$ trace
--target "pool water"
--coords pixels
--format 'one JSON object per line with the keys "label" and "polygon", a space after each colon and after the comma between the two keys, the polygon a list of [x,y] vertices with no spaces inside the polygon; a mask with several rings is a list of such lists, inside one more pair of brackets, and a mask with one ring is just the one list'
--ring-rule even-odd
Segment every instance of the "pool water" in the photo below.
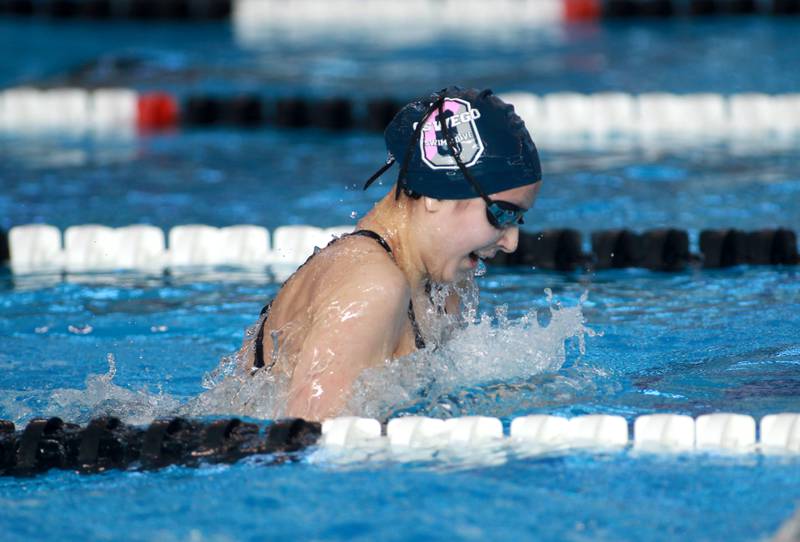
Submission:
{"label": "pool water", "polygon": [[[800,503],[800,462],[797,458],[715,454],[641,455],[629,450],[616,453],[569,453],[525,458],[511,452],[495,464],[455,465],[440,461],[406,464],[377,460],[343,466],[312,452],[295,464],[268,466],[255,457],[235,465],[83,476],[55,471],[29,479],[0,478],[0,525],[4,540],[118,539],[135,540],[375,539],[702,540],[754,540],[769,537]],[[454,367],[454,377],[415,389],[403,371],[380,370],[364,383],[368,392],[350,407],[380,419],[412,412],[440,417],[481,414],[509,421],[520,414],[619,414],[629,420],[658,411],[693,415],[729,410],[755,416],[800,410],[800,267],[741,267],[665,274],[638,270],[559,274],[524,268],[493,269],[477,280],[481,290],[480,315],[493,320],[461,329],[457,345],[407,361],[412,368]],[[375,91],[409,95],[451,82],[473,64],[477,67],[463,84],[491,84],[498,90],[746,91],[783,92],[797,89],[795,21],[747,18],[704,21],[562,27],[469,47],[457,37],[366,50],[341,37],[348,63],[335,63],[328,43],[275,40],[241,45],[226,25],[208,25],[191,33],[185,26],[157,25],[151,46],[141,51],[135,25],[117,24],[108,41],[87,37],[85,26],[0,21],[2,39],[22,53],[0,57],[0,84],[49,77],[106,53],[154,56],[160,75],[142,79],[142,88],[166,76],[166,87],[180,91],[251,85],[278,94],[313,87],[323,93],[357,92],[384,65]],[[21,424],[39,414],[84,422],[97,413],[113,413],[134,424],[177,411],[204,391],[204,377],[240,346],[244,331],[278,287],[266,270],[198,269],[166,274],[0,275],[0,416]],[[387,186],[361,192],[360,185],[384,159],[383,142],[378,134],[263,130],[244,132],[221,130],[171,133],[119,142],[4,136],[0,146],[0,227],[41,221],[61,227],[94,222],[116,227],[143,221],[167,229],[179,223],[342,226],[362,217]],[[719,144],[605,151],[541,149],[547,180],[525,228],[573,227],[584,233],[611,227],[688,229],[694,246],[701,228],[800,227],[798,149],[762,141],[735,147]],[[71,47],[43,49],[41,35],[53,35]]]}
{"label": "pool water", "polygon": [[[255,40],[228,24],[193,24],[147,23],[147,41],[142,41],[142,25],[126,22],[97,23],[74,21],[67,24],[42,20],[0,19],[0,86],[12,86],[39,80],[53,83],[80,82],[182,92],[197,91],[256,91],[275,94],[414,97],[455,83],[504,91],[521,90],[537,93],[561,91],[590,92],[756,92],[775,93],[796,92],[800,82],[796,64],[797,18],[759,17],[714,18],[620,21],[524,28],[513,27],[497,33],[491,26],[464,28],[460,34],[437,34],[429,24],[423,34],[403,26],[399,41],[382,24],[362,32],[333,27],[319,33],[293,33],[274,28],[258,33]],[[127,70],[114,69],[116,59],[133,61]],[[55,38],[62,47],[52,47]]]}
{"label": "pool water", "polygon": [[[55,471],[31,480],[0,479],[3,527],[21,539],[35,527],[38,539],[69,536],[98,539],[127,532],[126,539],[189,539],[202,532],[202,539],[286,537],[322,539],[440,537],[442,524],[450,526],[447,534],[475,540],[498,534],[504,538],[668,540],[678,536],[700,539],[752,540],[774,531],[800,498],[798,460],[750,455],[725,457],[720,455],[644,456],[623,452],[615,454],[569,454],[532,458],[509,457],[503,465],[453,469],[445,462],[406,465],[374,462],[343,468],[308,458],[299,464],[270,467],[253,460],[230,466],[195,469],[171,468],[159,473],[114,472],[93,477]],[[586,337],[586,354],[580,355],[576,339],[568,339],[564,365],[554,370],[458,384],[393,408],[378,402],[364,407],[386,416],[409,412],[441,416],[480,414],[501,417],[506,424],[516,415],[538,412],[570,416],[588,413],[617,413],[631,420],[642,413],[667,412],[695,415],[719,411],[743,412],[756,416],[798,408],[800,349],[796,337],[800,288],[796,269],[741,268],[723,272],[698,271],[669,275],[638,271],[615,271],[592,274],[556,275],[526,271],[491,271],[481,282],[484,312],[506,304],[511,322],[533,308],[550,313],[543,289],[548,287],[565,307],[576,307],[583,292],[590,292],[581,309],[588,325],[603,336]],[[265,275],[240,277],[95,277],[92,284],[61,282],[48,286],[3,281],[2,417],[24,420],[35,414],[57,414],[81,422],[102,411],[139,423],[168,412],[203,391],[202,376],[239,345],[244,327],[253,321],[263,299],[276,290]],[[111,384],[96,377],[107,372],[107,353],[114,355],[117,371]],[[497,353],[490,350],[484,358],[464,362],[492,363]],[[108,518],[103,522],[85,522],[87,516]]]}

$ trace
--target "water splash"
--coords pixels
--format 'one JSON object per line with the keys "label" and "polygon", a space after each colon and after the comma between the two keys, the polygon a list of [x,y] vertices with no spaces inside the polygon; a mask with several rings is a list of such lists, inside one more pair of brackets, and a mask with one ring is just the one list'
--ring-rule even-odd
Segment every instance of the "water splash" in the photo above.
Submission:
{"label": "water splash", "polygon": [[94,417],[106,415],[115,416],[128,423],[135,424],[145,424],[160,416],[167,415],[175,411],[181,401],[159,390],[156,394],[145,389],[131,390],[114,384],[113,380],[116,374],[116,359],[112,353],[107,353],[108,372],[100,375],[92,374],[85,379],[85,389],[71,389],[65,388],[39,394],[31,394],[26,391],[24,398],[19,393],[4,391],[1,403],[6,416],[19,424],[24,423],[33,416],[49,417],[56,416],[71,422],[84,423]]}
{"label": "water splash", "polygon": [[[585,351],[585,335],[594,336],[595,332],[586,326],[581,308],[586,296],[575,306],[564,307],[554,300],[551,290],[545,290],[551,316],[546,325],[541,324],[534,308],[519,319],[508,319],[505,306],[498,307],[493,315],[478,315],[478,289],[470,279],[458,286],[431,284],[430,294],[433,304],[422,316],[429,323],[425,338],[430,347],[363,372],[355,384],[345,413],[380,418],[401,412],[411,412],[441,417],[470,414],[503,415],[500,411],[519,410],[527,405],[578,397],[585,391],[593,389],[598,371],[574,365],[565,372],[562,368],[567,358],[567,342],[576,338],[580,355]],[[246,340],[247,347],[222,358],[218,366],[203,376],[202,384],[206,391],[184,402],[161,391],[131,390],[114,384],[116,361],[113,354],[107,354],[108,371],[101,375],[90,375],[85,382],[85,389],[59,389],[46,396],[29,397],[28,404],[13,397],[0,397],[1,407],[18,423],[33,415],[56,416],[81,423],[97,415],[113,415],[129,423],[144,424],[159,416],[174,415],[194,416],[229,415],[273,419],[283,416],[290,378],[279,371],[246,371],[246,361],[253,356],[253,341]],[[453,290],[460,294],[464,309],[458,317],[445,314],[443,307]],[[258,322],[246,330],[246,339],[252,339],[258,328]]]}
{"label": "water splash", "polygon": [[[580,305],[564,307],[554,301],[550,290],[546,292],[552,318],[545,327],[540,324],[534,309],[517,320],[508,320],[505,306],[497,307],[494,317],[485,315],[454,332],[451,339],[434,350],[422,350],[400,360],[389,361],[378,367],[364,371],[354,387],[354,392],[348,406],[348,413],[385,419],[389,413],[401,410],[410,410],[420,414],[452,416],[465,413],[463,408],[457,408],[463,393],[467,390],[497,402],[498,397],[491,393],[490,386],[514,384],[545,373],[553,373],[561,368],[566,360],[566,343],[571,338],[577,339],[580,355],[585,354],[585,335],[594,336],[595,332],[586,326]],[[470,413],[489,414],[485,410]]]}

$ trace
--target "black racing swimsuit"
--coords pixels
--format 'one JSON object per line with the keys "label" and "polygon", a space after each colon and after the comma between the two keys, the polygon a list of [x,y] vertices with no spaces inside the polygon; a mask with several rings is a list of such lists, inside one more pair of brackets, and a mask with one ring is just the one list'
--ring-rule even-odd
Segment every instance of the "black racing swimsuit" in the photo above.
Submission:
{"label": "black racing swimsuit", "polygon": [[[268,304],[263,307],[260,313],[263,319],[256,338],[254,368],[260,368],[265,367],[263,347],[264,329],[272,304],[272,300]],[[344,237],[352,235],[356,235],[368,237],[375,240],[393,257],[391,248],[388,244],[380,235],[373,231],[364,229],[356,231],[333,240],[329,245]],[[416,320],[412,301],[409,301],[408,314],[411,323],[415,338],[415,345],[417,349],[423,349],[426,345]],[[304,265],[313,258],[314,254],[311,255],[303,265]],[[271,368],[274,362],[268,367]]]}

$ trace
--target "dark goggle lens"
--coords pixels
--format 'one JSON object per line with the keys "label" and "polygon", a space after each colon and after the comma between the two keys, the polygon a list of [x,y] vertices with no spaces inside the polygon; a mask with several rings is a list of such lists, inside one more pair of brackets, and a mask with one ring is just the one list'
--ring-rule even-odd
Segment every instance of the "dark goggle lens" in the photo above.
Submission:
{"label": "dark goggle lens", "polygon": [[487,217],[490,223],[495,227],[500,228],[504,228],[516,225],[520,225],[524,223],[524,218],[525,210],[513,204],[502,201],[492,201],[487,207]]}

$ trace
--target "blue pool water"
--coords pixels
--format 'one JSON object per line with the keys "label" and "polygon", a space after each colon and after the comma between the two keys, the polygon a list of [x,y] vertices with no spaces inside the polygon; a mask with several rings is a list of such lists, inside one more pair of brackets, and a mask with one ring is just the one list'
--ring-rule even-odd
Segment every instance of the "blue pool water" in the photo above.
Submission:
{"label": "blue pool water", "polygon": [[[256,459],[229,466],[84,476],[59,471],[29,479],[0,478],[0,529],[4,540],[121,539],[136,540],[387,539],[675,540],[758,540],[771,535],[800,503],[800,459],[709,454],[643,456],[626,451],[612,454],[574,453],[533,458],[510,455],[500,464],[455,467],[441,462],[405,464],[377,461],[342,468],[309,454],[300,463],[268,468]],[[482,315],[506,306],[509,324],[494,323],[496,348],[478,356],[431,355],[427,361],[456,364],[458,377],[428,393],[393,402],[394,396],[368,397],[356,407],[383,417],[411,411],[436,416],[480,414],[509,419],[526,413],[640,415],[659,411],[690,415],[729,410],[754,416],[800,410],[800,268],[740,268],[667,274],[634,270],[557,274],[527,269],[492,269],[480,279]],[[797,21],[749,18],[574,27],[526,33],[480,46],[456,38],[364,49],[352,37],[339,43],[347,63],[326,44],[276,39],[243,47],[229,26],[155,26],[149,46],[141,47],[136,25],[118,24],[108,29],[88,25],[0,21],[0,43],[16,54],[0,56],[0,85],[54,76],[105,52],[153,58],[154,72],[136,75],[142,89],[164,79],[164,87],[184,91],[215,87],[254,88],[277,94],[311,88],[320,93],[359,92],[360,85],[381,72],[371,91],[408,95],[460,79],[464,84],[490,84],[500,90],[748,91],[781,92],[797,90]],[[58,415],[75,422],[106,411],[138,424],[171,412],[204,391],[202,378],[240,345],[243,333],[278,287],[264,270],[197,270],[165,276],[128,273],[58,276],[16,276],[0,271],[0,417],[23,423],[35,415]],[[144,221],[165,228],[184,223],[335,226],[364,215],[385,187],[360,192],[359,185],[384,159],[383,143],[377,134],[218,130],[168,134],[120,142],[3,136],[0,146],[0,228],[40,221],[63,227],[91,222],[117,226]],[[527,228],[574,227],[585,233],[609,227],[645,228],[672,226],[688,229],[693,239],[705,227],[800,227],[798,149],[756,143],[743,149],[719,144],[661,150],[571,151],[542,150],[546,181]],[[585,336],[585,353],[580,353],[577,324],[570,331],[546,326],[531,346],[519,319],[532,310],[542,325],[554,320],[553,302],[579,314],[596,336]],[[564,343],[566,352],[549,355],[550,367],[542,371],[524,352]],[[486,344],[486,330],[473,324],[459,337],[465,345]],[[44,47],[43,35],[71,46]],[[392,374],[378,375],[378,383],[394,385]],[[107,377],[110,353],[116,365],[112,380]]]}
{"label": "blue pool water", "polygon": [[[498,91],[522,90],[539,93],[567,90],[578,92],[617,91],[636,93],[643,92],[796,92],[800,82],[796,64],[797,18],[735,17],[686,20],[640,21],[633,25],[623,21],[546,27],[510,28],[498,33],[488,27],[464,28],[462,34],[438,35],[429,30],[420,37],[393,40],[381,26],[372,34],[331,28],[329,33],[302,35],[272,30],[260,33],[257,40],[242,39],[242,34],[229,24],[180,25],[149,22],[145,43],[140,25],[128,23],[96,24],[77,22],[61,24],[39,20],[0,20],[0,85],[7,86],[41,80],[64,81],[88,64],[119,58],[140,60],[135,69],[125,72],[99,69],[81,73],[93,84],[115,82],[129,86],[180,91],[215,90],[253,90],[270,94],[335,94],[348,96],[387,95],[408,98],[455,83],[490,87]],[[57,36],[61,47],[51,46]]]}

